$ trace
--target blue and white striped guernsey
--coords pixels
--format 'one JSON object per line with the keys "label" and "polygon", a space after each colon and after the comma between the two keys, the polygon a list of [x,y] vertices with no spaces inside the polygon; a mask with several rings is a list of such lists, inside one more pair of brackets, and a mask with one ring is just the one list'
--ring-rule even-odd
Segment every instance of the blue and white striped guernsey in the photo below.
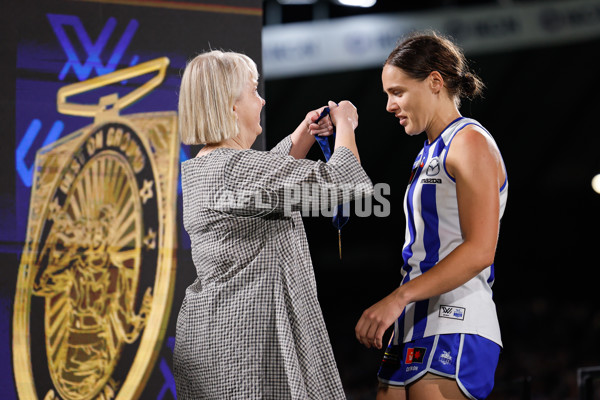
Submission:
{"label": "blue and white striped guernsey", "polygon": [[[404,209],[407,223],[403,251],[402,284],[429,270],[445,257],[463,241],[460,228],[455,181],[449,174],[446,168],[446,156],[454,137],[460,130],[469,125],[476,125],[495,147],[497,146],[490,134],[475,120],[461,117],[452,122],[432,144],[427,143],[416,158],[410,183],[405,194]],[[439,296],[409,304],[395,325],[394,343],[402,337],[404,342],[438,334],[461,333],[477,334],[502,345],[499,326],[491,289],[494,279],[494,267],[492,264],[474,278],[460,287]],[[508,181],[506,179],[500,190],[500,208],[499,219],[503,214],[507,198]]]}

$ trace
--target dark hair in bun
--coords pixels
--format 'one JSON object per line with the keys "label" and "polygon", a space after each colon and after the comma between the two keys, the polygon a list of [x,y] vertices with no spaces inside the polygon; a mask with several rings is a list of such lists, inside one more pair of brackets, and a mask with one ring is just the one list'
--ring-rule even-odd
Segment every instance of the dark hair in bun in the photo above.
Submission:
{"label": "dark hair in bun", "polygon": [[434,71],[438,71],[444,79],[445,85],[449,93],[455,99],[456,105],[460,106],[460,99],[465,98],[472,99],[481,95],[485,86],[481,79],[469,68],[467,61],[461,49],[449,39],[435,32],[413,33],[399,43],[390,54],[385,63],[402,69],[405,73],[414,79],[424,80]]}

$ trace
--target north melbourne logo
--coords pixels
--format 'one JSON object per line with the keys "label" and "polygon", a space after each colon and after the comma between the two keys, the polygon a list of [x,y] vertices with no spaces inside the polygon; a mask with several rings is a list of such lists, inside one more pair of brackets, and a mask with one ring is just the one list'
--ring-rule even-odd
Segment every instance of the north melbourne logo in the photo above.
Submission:
{"label": "north melbourne logo", "polygon": [[442,351],[442,354],[439,356],[439,360],[442,364],[447,365],[451,364],[453,362],[453,358],[449,351]]}
{"label": "north melbourne logo", "polygon": [[426,175],[429,176],[435,176],[439,174],[440,172],[440,164],[439,159],[438,157],[434,157],[429,163],[426,170]]}

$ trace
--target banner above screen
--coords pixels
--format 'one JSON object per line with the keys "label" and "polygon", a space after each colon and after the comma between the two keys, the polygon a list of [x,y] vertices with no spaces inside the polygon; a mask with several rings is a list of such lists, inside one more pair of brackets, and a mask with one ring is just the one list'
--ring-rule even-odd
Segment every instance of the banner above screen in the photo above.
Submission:
{"label": "banner above screen", "polygon": [[600,36],[600,0],[574,0],[572,1],[549,2],[521,5],[449,8],[426,12],[360,16],[328,20],[265,26],[263,30],[263,71],[266,79],[271,79],[366,68],[380,67],[398,39],[411,31],[432,29],[455,38],[468,54],[516,50],[530,47],[549,46],[592,39]]}

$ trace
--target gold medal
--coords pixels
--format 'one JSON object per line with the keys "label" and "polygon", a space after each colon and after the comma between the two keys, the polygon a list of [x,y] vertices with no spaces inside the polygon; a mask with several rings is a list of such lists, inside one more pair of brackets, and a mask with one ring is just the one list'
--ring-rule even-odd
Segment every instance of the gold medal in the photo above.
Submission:
{"label": "gold medal", "polygon": [[[95,122],[37,151],[26,238],[18,275],[13,321],[13,362],[19,399],[37,399],[40,393],[45,400],[134,399],[139,397],[152,370],[165,333],[171,307],[175,276],[176,208],[179,145],[176,112],[145,113],[120,116],[120,110],[147,94],[163,81],[169,61],[165,57],[61,88],[57,96],[59,113],[93,117]],[[156,76],[121,99],[115,94],[103,97],[96,105],[85,105],[66,102],[69,97],[138,76],[156,72]],[[38,387],[36,374],[48,374],[53,387]],[[44,348],[46,365],[39,365],[43,355],[35,354],[36,363],[32,363],[32,349]]]}

